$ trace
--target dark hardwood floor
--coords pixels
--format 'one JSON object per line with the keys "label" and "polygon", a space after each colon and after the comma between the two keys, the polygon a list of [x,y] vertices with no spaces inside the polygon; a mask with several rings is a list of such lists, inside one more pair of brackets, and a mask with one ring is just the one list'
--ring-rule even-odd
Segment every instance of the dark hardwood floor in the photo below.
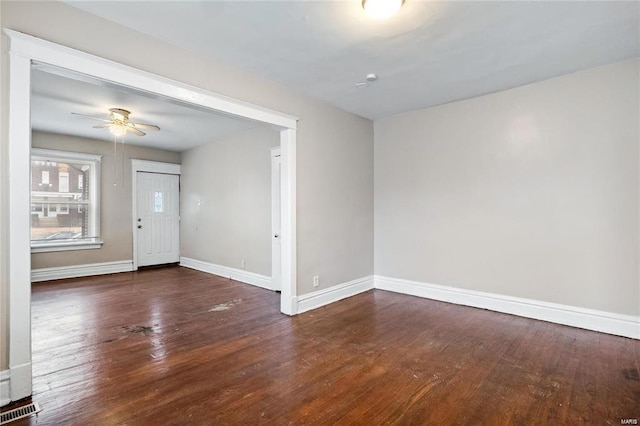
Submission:
{"label": "dark hardwood floor", "polygon": [[621,419],[640,419],[640,341],[381,291],[371,291],[293,318],[279,314],[279,294],[185,268],[173,267],[97,277],[33,284],[33,321],[34,399],[43,407],[39,415],[12,424],[92,425],[335,424],[431,424],[438,425],[461,424],[621,424]]}

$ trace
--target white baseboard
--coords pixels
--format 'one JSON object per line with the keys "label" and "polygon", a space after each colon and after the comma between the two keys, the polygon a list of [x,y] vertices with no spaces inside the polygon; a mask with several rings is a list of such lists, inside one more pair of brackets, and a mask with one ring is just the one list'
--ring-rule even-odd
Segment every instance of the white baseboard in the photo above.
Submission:
{"label": "white baseboard", "polygon": [[224,277],[270,290],[272,290],[271,277],[229,267],[210,263],[185,257],[180,257],[180,266],[186,267],[215,275]]}
{"label": "white baseboard", "polygon": [[297,313],[301,313],[318,308],[355,295],[373,289],[373,276],[368,276],[330,287],[325,289],[300,296],[297,299]]}
{"label": "white baseboard", "polygon": [[31,271],[31,281],[34,282],[71,278],[117,273],[124,272],[129,272],[133,270],[133,260],[119,261],[69,266],[35,269]]}
{"label": "white baseboard", "polygon": [[410,295],[505,313],[596,331],[632,338],[640,340],[640,317],[613,313],[534,300],[437,285],[381,276],[374,276],[374,288]]}
{"label": "white baseboard", "polygon": [[11,402],[10,391],[10,379],[11,377],[10,370],[4,370],[0,372],[0,407],[8,404]]}
{"label": "white baseboard", "polygon": [[32,394],[32,363],[28,362],[17,366],[10,367],[10,397],[13,402],[29,396]]}

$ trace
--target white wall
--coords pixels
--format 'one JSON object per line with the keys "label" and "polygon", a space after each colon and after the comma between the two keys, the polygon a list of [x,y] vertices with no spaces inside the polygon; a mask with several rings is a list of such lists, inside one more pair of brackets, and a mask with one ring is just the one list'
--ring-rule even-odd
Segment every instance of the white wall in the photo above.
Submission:
{"label": "white wall", "polygon": [[35,253],[31,255],[32,269],[80,265],[116,261],[129,260],[133,259],[132,209],[131,158],[180,164],[180,153],[126,144],[124,151],[124,161],[121,155],[123,151],[119,145],[116,159],[113,150],[113,143],[99,140],[42,132],[32,132],[32,147],[102,155],[100,200],[101,210],[100,222],[101,238],[105,244],[99,249]]}
{"label": "white wall", "polygon": [[[36,2],[5,2],[1,3],[3,26],[189,84],[300,117],[297,133],[298,294],[304,294],[313,290],[312,275],[321,275],[320,289],[373,274],[373,125],[371,121],[340,110],[324,102],[317,101],[276,83],[259,78],[209,58],[204,58],[61,3],[53,1]],[[334,214],[325,214],[324,206],[335,206]]]}
{"label": "white wall", "polygon": [[551,302],[629,315],[640,315],[639,265],[639,63],[637,59],[576,73],[495,94],[399,115],[375,122],[375,270],[378,275]]}
{"label": "white wall", "polygon": [[[280,132],[267,128],[256,128],[226,137],[182,153],[181,198],[181,256],[215,264],[269,276],[271,275],[271,147],[280,145]],[[242,260],[246,263],[243,269]]]}
{"label": "white wall", "polygon": [[[298,295],[312,292],[312,276],[321,275],[320,289],[371,275],[373,271],[373,125],[371,121],[343,111],[323,102],[317,101],[276,83],[262,79],[209,58],[201,57],[56,1],[30,2],[0,1],[1,26],[22,32],[208,90],[300,117],[297,130],[297,269]],[[3,105],[1,121],[3,125],[2,152],[6,151],[6,136],[7,110]],[[0,342],[0,370],[6,367],[6,336]],[[0,209],[0,235],[6,235],[6,209]],[[0,257],[0,273],[2,277],[8,265],[6,251]],[[6,69],[6,37],[3,36],[2,70]],[[9,282],[2,280],[0,295],[5,292]],[[1,201],[6,200],[6,187],[1,187]],[[6,322],[2,323],[0,336],[4,336]],[[5,73],[0,84],[6,88]],[[3,162],[0,171],[6,170]],[[2,313],[8,308],[2,305]]]}

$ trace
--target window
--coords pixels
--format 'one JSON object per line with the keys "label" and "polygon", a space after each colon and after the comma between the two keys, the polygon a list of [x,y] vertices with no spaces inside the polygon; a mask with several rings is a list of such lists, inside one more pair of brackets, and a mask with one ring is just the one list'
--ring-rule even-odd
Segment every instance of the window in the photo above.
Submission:
{"label": "window", "polygon": [[[31,149],[31,244],[32,252],[54,251],[99,248],[102,243],[100,239],[99,212],[100,186],[99,182],[101,155],[97,155],[39,149]],[[69,182],[78,182],[77,188],[72,187]]]}
{"label": "window", "polygon": [[69,172],[59,172],[58,178],[59,192],[63,192],[68,193],[69,191]]}

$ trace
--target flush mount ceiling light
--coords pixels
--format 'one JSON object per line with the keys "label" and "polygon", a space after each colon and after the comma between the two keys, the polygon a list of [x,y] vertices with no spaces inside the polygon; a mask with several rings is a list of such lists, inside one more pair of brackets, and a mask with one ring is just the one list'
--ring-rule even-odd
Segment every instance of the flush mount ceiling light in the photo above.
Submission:
{"label": "flush mount ceiling light", "polygon": [[382,19],[390,17],[399,11],[405,0],[362,0],[362,6],[366,13],[370,16],[376,19]]}

